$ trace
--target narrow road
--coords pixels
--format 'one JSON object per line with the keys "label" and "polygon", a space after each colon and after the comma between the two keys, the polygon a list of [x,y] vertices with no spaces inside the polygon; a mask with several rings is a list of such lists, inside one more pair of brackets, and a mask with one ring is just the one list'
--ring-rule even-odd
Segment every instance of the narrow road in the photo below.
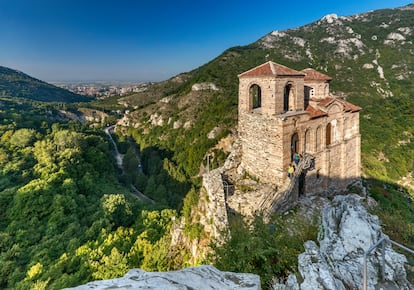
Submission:
{"label": "narrow road", "polygon": [[118,168],[121,169],[123,175],[123,155],[119,153],[117,145],[114,140],[111,134],[111,132],[114,129],[115,125],[111,125],[113,126],[106,127],[103,131],[107,134],[115,149],[115,157]]}
{"label": "narrow road", "polygon": [[[112,125],[105,128],[104,131],[108,136],[114,147],[115,152],[114,154],[118,168],[121,170],[123,176],[124,173],[123,166],[123,155],[119,153],[119,151],[117,145],[114,140],[111,134],[115,126],[116,125]],[[155,204],[155,201],[145,195],[141,192],[133,185],[131,185],[131,194],[141,200],[147,202],[151,202],[149,203]],[[137,154],[136,156],[139,162],[139,160]]]}
{"label": "narrow road", "polygon": [[130,193],[139,199],[143,201],[149,202],[150,203],[155,204],[155,201],[150,198],[141,192],[133,185],[131,185],[132,192]]}

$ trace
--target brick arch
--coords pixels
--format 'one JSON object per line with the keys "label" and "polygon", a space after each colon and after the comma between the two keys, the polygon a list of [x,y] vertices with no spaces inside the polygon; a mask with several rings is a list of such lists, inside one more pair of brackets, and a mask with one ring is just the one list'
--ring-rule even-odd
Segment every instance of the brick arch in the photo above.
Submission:
{"label": "brick arch", "polygon": [[258,84],[254,83],[250,85],[249,90],[249,99],[250,109],[256,109],[261,107],[262,105],[262,90],[260,86]]}

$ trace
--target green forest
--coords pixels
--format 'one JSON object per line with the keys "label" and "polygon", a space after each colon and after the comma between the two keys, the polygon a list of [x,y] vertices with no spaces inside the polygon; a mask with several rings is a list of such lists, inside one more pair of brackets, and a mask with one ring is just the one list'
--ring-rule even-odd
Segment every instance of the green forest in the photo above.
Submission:
{"label": "green forest", "polygon": [[[360,114],[361,152],[363,170],[362,183],[379,205],[371,211],[379,217],[384,231],[392,239],[414,249],[414,192],[396,182],[414,171],[414,114],[413,57],[412,48],[413,34],[407,35],[404,43],[385,44],[386,36],[402,27],[413,27],[412,11],[384,9],[348,20],[341,20],[364,41],[363,52],[353,48],[351,59],[337,53],[335,43],[320,45],[322,39],[332,36],[330,30],[339,38],[349,39],[348,29],[317,22],[297,29],[286,30],[284,38],[276,38],[265,47],[260,40],[247,46],[234,47],[199,68],[166,81],[151,84],[145,92],[95,101],[65,92],[52,90],[45,84],[21,74],[11,74],[8,69],[1,69],[0,96],[0,289],[59,289],[84,284],[89,281],[121,277],[131,268],[141,268],[148,271],[165,271],[206,263],[225,271],[257,273],[261,278],[262,286],[265,290],[274,276],[283,280],[289,273],[297,273],[297,255],[303,251],[303,241],[317,239],[318,225],[315,220],[303,220],[295,209],[282,216],[275,215],[268,225],[259,217],[249,222],[237,215],[230,215],[230,233],[223,244],[209,243],[203,227],[193,213],[202,192],[200,174],[206,165],[208,155],[210,169],[223,165],[228,153],[215,147],[222,138],[237,135],[237,74],[270,60],[298,70],[311,67],[332,77],[331,92],[363,108]],[[183,233],[189,241],[201,241],[213,249],[208,256],[198,260],[193,260],[186,244],[171,246],[171,229],[183,225]],[[134,125],[117,128],[112,136],[124,160],[122,168],[118,168],[114,156],[114,148],[103,128],[114,123],[127,110],[131,111],[129,117]],[[105,112],[109,116],[104,123],[81,122],[67,115],[79,116],[81,108]],[[214,83],[220,90],[193,92],[192,85],[204,82]],[[380,64],[386,78],[379,78],[377,67],[370,70],[363,68],[365,64],[374,64],[373,60]],[[161,125],[153,125],[150,117],[156,114],[165,118]],[[174,122],[189,123],[188,128],[174,128]],[[137,190],[148,197],[144,202],[136,195]],[[352,187],[347,192],[361,194],[361,189]],[[217,126],[218,132],[212,139],[207,136]],[[298,38],[307,44],[303,47],[296,44]],[[382,23],[391,23],[388,28],[380,27]],[[25,83],[30,85],[21,93]],[[76,101],[91,101],[84,103],[70,103]],[[414,258],[409,256],[409,262],[413,264]],[[22,98],[33,96],[32,100]]]}
{"label": "green forest", "polygon": [[[124,154],[123,170],[117,168],[113,154],[114,148],[101,127],[72,120],[62,120],[57,112],[61,109],[74,110],[74,106],[56,103],[43,103],[34,101],[2,99],[0,109],[0,216],[0,289],[57,289],[83,284],[89,281],[121,277],[131,268],[141,268],[148,271],[163,271],[177,269],[192,265],[190,254],[184,246],[171,247],[171,229],[181,217],[190,222],[192,206],[197,205],[200,185],[200,178],[191,178],[203,160],[203,154],[212,146],[209,142],[196,150],[185,146],[189,138],[201,138],[190,134],[198,131],[207,132],[208,125],[197,127],[187,135],[174,135],[165,143],[155,142],[159,133],[155,130],[148,134],[140,134],[139,130],[129,129],[126,134],[114,135],[120,153]],[[231,234],[226,243],[218,245],[210,244],[214,251],[204,260],[199,260],[195,264],[208,263],[226,271],[259,273],[262,280],[262,286],[266,288],[273,277],[283,277],[297,270],[297,255],[303,251],[303,242],[309,239],[316,240],[317,228],[315,221],[302,220],[294,211],[285,217],[274,216],[270,227],[264,223],[260,217],[248,224],[240,216],[232,216],[230,222]],[[407,191],[396,185],[379,179],[364,179],[371,193],[380,204],[375,213],[380,216],[386,233],[395,240],[407,245],[414,245],[414,210]],[[186,223],[184,232],[190,240],[204,237],[203,227],[199,223],[190,224]],[[143,202],[131,193],[132,185],[155,202]],[[189,163],[179,166],[187,156]]]}
{"label": "green forest", "polygon": [[[150,177],[138,172],[133,176],[156,203],[144,203],[130,193],[130,174],[121,175],[115,164],[111,144],[101,128],[92,128],[87,124],[82,124],[76,121],[55,121],[54,117],[61,104],[48,104],[22,100],[18,102],[2,99],[0,110],[0,289],[58,289],[82,284],[92,280],[113,278],[124,275],[128,269],[138,267],[148,270],[164,270],[181,266],[184,261],[177,261],[166,255],[169,244],[168,236],[170,228],[182,205],[184,195],[191,189],[189,185],[170,181],[163,169],[162,151],[146,150],[142,156],[144,171],[149,173]],[[132,150],[133,146],[119,140],[127,156]],[[132,166],[131,162],[125,162],[125,170]]]}
{"label": "green forest", "polygon": [[[297,255],[303,251],[303,242],[309,239],[316,240],[318,225],[313,221],[304,220],[293,211],[282,217],[275,215],[271,221],[271,226],[264,224],[260,216],[249,224],[239,216],[231,216],[229,237],[225,244],[211,244],[213,252],[205,259],[194,262],[185,245],[171,246],[171,230],[182,217],[186,221],[184,232],[189,240],[205,238],[203,227],[197,222],[191,224],[192,208],[197,204],[200,190],[200,178],[194,177],[204,159],[205,153],[220,138],[230,132],[226,130],[215,139],[204,142],[204,137],[214,123],[220,123],[223,116],[211,116],[224,102],[217,95],[213,106],[199,115],[209,121],[197,123],[185,136],[177,131],[168,138],[160,138],[162,127],[145,134],[139,129],[129,129],[120,134],[113,135],[120,153],[124,155],[123,169],[117,168],[113,154],[114,148],[104,132],[103,127],[62,118],[59,110],[76,110],[76,105],[5,99],[0,100],[0,264],[0,289],[58,289],[79,285],[94,280],[122,277],[130,268],[141,268],[148,271],[166,271],[204,263],[213,264],[221,270],[260,274],[264,289],[274,277],[283,277],[297,270]],[[390,182],[377,173],[377,178],[364,179],[365,184],[380,206],[373,212],[381,218],[386,233],[393,239],[407,245],[414,245],[414,211],[408,191]],[[218,167],[227,156],[222,152],[216,151],[211,166]],[[134,195],[131,186],[146,194],[153,202],[143,202]],[[384,103],[389,110],[400,110],[391,99]],[[198,140],[197,146],[187,146],[191,139]],[[364,151],[373,149],[364,147]]]}

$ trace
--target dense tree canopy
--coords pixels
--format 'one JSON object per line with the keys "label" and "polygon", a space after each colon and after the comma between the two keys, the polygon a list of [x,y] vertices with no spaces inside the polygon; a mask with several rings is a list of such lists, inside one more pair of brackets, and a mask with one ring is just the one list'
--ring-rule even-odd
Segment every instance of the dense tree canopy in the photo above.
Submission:
{"label": "dense tree canopy", "polygon": [[[178,205],[180,196],[184,196],[187,186],[177,186],[167,192],[168,176],[162,171],[163,162],[156,151],[144,156],[146,174],[136,171],[138,161],[134,148],[126,144],[129,163],[124,164],[132,179],[120,184],[110,144],[101,129],[94,129],[71,122],[51,122],[47,117],[35,117],[44,104],[19,105],[7,102],[8,110],[0,111],[4,118],[0,122],[0,288],[41,289],[57,289],[81,284],[94,279],[104,279],[122,276],[131,267],[141,267],[149,270],[166,269],[168,263],[164,254],[168,246],[165,239],[173,217],[177,215],[175,209],[162,209],[169,204]],[[154,188],[147,192],[165,206],[157,205],[157,210],[151,205],[145,205],[130,194],[129,184],[140,178]],[[30,118],[39,118],[38,126],[26,127]]]}

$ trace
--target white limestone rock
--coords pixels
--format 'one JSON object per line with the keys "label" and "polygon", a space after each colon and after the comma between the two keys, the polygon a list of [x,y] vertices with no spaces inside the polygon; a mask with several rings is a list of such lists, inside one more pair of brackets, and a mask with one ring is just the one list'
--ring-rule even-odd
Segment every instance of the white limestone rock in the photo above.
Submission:
{"label": "white limestone rock", "polygon": [[405,37],[399,33],[395,33],[393,32],[387,35],[387,39],[392,40],[402,41],[405,40]]}
{"label": "white limestone rock", "polygon": [[207,134],[207,138],[209,139],[213,139],[217,137],[220,133],[221,132],[221,128],[217,126],[215,127]]}
{"label": "white limestone rock", "polygon": [[325,16],[319,21],[321,22],[325,21],[330,24],[331,24],[338,20],[338,18],[337,14],[329,14]]}
{"label": "white limestone rock", "polygon": [[305,249],[305,253],[300,254],[298,258],[299,265],[298,266],[300,272],[304,280],[301,284],[301,289],[328,290],[346,290],[342,282],[334,277],[333,273],[329,269],[329,267],[324,258],[321,254],[318,247],[314,241],[307,241],[304,245]]}
{"label": "white limestone rock", "polygon": [[364,69],[373,69],[374,68],[373,64],[367,63],[366,63],[361,67]]}
{"label": "white limestone rock", "polygon": [[149,272],[139,269],[132,269],[122,278],[107,280],[90,282],[84,285],[68,289],[85,290],[92,289],[96,290],[111,289],[148,289],[179,290],[190,289],[207,290],[214,289],[231,290],[235,289],[256,290],[260,290],[260,276],[253,274],[245,274],[229,272],[222,272],[211,266],[203,265],[203,266],[187,268],[182,270],[167,272]]}
{"label": "white limestone rock", "polygon": [[159,126],[163,126],[164,121],[162,115],[157,114],[159,113],[155,113],[150,115],[150,121],[152,125]]}
{"label": "white limestone rock", "polygon": [[277,283],[277,282],[272,284],[271,287],[272,290],[300,290],[297,280],[296,276],[292,274],[290,274],[287,279],[286,283],[284,284]]}
{"label": "white limestone rock", "polygon": [[181,127],[182,125],[182,124],[181,120],[178,120],[174,122],[173,125],[173,129],[177,129]]}
{"label": "white limestone rock", "polygon": [[[363,283],[363,261],[364,253],[373,245],[384,236],[377,216],[369,214],[361,203],[361,197],[356,195],[348,195],[344,196],[336,196],[333,201],[322,210],[322,220],[318,238],[320,247],[313,241],[307,241],[304,245],[306,251],[298,256],[298,269],[303,279],[299,289],[306,290],[329,289],[333,290],[362,289]],[[381,262],[383,257],[380,249],[374,251],[368,256],[367,263],[368,276],[367,285],[369,290],[379,289],[385,284],[392,288],[385,289],[414,289],[412,285],[407,281],[404,265],[407,261],[405,256],[394,251],[390,245],[385,244],[385,283],[380,285]],[[286,282],[286,288],[278,284],[274,289],[295,289],[289,288]]]}
{"label": "white limestone rock", "polygon": [[[368,213],[361,203],[361,197],[354,195],[346,196],[336,196],[331,205],[325,207],[322,213],[322,223],[319,234],[320,250],[312,240],[305,243],[305,252],[299,256],[299,270],[304,279],[300,289],[362,289],[363,265],[363,254],[384,235],[381,231],[381,227],[377,217]],[[401,289],[411,289],[407,281],[404,266],[406,260],[405,256],[394,251],[389,244],[385,246],[385,277],[387,281],[393,283]],[[380,251],[374,251],[368,258],[368,289],[373,289],[378,283],[378,275],[382,257]]]}
{"label": "white limestone rock", "polygon": [[197,83],[192,86],[192,91],[210,90],[217,91],[219,90],[217,86],[213,83]]}
{"label": "white limestone rock", "polygon": [[190,121],[186,121],[183,126],[184,129],[188,129],[192,126],[192,122]]}
{"label": "white limestone rock", "polygon": [[173,97],[172,96],[168,96],[163,98],[159,101],[162,103],[169,104],[173,99]]}

